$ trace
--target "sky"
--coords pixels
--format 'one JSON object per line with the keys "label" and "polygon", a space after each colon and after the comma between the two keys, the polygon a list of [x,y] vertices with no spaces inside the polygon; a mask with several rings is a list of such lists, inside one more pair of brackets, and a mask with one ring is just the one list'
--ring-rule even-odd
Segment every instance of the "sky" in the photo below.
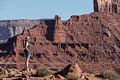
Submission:
{"label": "sky", "polygon": [[55,15],[57,15],[61,16],[62,19],[65,20],[69,19],[71,15],[78,15],[87,14],[93,12],[93,0],[0,0],[0,20],[18,19],[45,19],[54,18]]}

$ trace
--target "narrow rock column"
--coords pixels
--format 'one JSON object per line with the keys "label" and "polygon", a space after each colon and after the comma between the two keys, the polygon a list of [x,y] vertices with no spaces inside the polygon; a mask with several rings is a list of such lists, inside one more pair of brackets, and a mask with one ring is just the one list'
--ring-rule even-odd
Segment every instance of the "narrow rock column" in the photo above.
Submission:
{"label": "narrow rock column", "polygon": [[66,38],[65,32],[63,28],[64,26],[62,20],[61,22],[61,18],[57,15],[55,17],[55,25],[54,38],[54,42],[57,43],[65,43],[65,36]]}

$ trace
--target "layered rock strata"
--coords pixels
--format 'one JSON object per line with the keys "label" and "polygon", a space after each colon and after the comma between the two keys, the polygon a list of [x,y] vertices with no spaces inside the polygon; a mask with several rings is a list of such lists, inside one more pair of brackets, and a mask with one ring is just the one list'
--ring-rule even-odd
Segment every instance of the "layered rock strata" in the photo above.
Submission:
{"label": "layered rock strata", "polygon": [[120,14],[120,1],[118,0],[94,0],[94,11],[97,12],[95,11],[100,12],[111,13],[115,13]]}
{"label": "layered rock strata", "polygon": [[[73,62],[78,62],[82,69],[88,71],[100,71],[102,70],[114,68],[115,69],[119,69],[120,65],[119,66],[120,58],[120,44],[119,46],[120,40],[120,19],[119,21],[120,16],[116,14],[115,15],[107,14],[96,12],[97,13],[92,13],[87,15],[77,16],[76,15],[72,16],[69,20],[65,21],[60,20],[60,16],[56,16],[55,19],[48,20],[40,22],[39,24],[29,29],[24,29],[23,33],[9,39],[7,43],[3,44],[0,45],[1,55],[0,55],[2,62],[3,60],[4,62],[3,57],[9,62],[14,59],[16,63],[21,62],[23,62],[25,58],[25,38],[29,36],[30,38],[30,50],[32,54],[32,57],[30,61],[38,64],[42,66],[47,66],[45,65],[54,66],[63,66],[68,63]],[[9,58],[6,56],[11,56],[14,55],[13,57],[9,57]]]}

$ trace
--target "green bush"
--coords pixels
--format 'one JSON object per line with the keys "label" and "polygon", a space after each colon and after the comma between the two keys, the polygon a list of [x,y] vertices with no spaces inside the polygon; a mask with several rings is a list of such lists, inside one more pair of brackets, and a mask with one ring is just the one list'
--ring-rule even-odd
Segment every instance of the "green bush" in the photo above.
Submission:
{"label": "green bush", "polygon": [[111,80],[120,80],[119,75],[114,71],[112,71],[108,70],[110,71],[105,71],[101,73],[101,76],[106,79]]}
{"label": "green bush", "polygon": [[41,77],[43,77],[51,74],[51,72],[49,70],[45,69],[40,69],[36,72],[36,76]]}
{"label": "green bush", "polygon": [[68,80],[78,80],[78,78],[76,76],[72,75],[67,75],[66,78]]}

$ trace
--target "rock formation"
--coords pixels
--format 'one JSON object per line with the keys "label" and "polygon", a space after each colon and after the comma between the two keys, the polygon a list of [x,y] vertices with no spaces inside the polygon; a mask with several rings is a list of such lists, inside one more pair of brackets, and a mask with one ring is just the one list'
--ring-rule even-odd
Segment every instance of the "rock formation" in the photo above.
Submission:
{"label": "rock formation", "polygon": [[82,74],[82,71],[77,63],[75,63],[67,65],[61,72],[61,75],[64,76],[74,76],[78,78],[80,78]]}
{"label": "rock formation", "polygon": [[66,39],[64,28],[65,26],[63,24],[63,22],[62,22],[60,17],[56,15],[55,18],[55,27],[54,38],[54,42],[57,43],[65,43]]}
{"label": "rock formation", "polygon": [[115,13],[120,14],[120,1],[118,0],[94,0],[94,11],[100,12],[111,13]]}
{"label": "rock formation", "polygon": [[8,39],[9,38],[10,38],[22,33],[24,29],[28,29],[33,27],[38,24],[42,21],[46,21],[41,19],[42,20],[37,19],[39,20],[30,20],[22,19],[20,20],[0,20],[0,44],[3,43],[5,43]]}
{"label": "rock formation", "polygon": [[[43,67],[59,67],[63,66],[68,63],[72,62],[76,62],[80,65],[82,70],[84,71],[95,72],[113,68],[116,69],[120,69],[120,24],[119,5],[119,1],[117,0],[94,0],[94,8],[96,12],[90,14],[78,16],[79,15],[74,15],[70,17],[71,18],[63,22],[59,16],[55,16],[55,19],[39,20],[32,20],[4,21],[0,21],[0,40],[4,40],[8,39],[6,43],[0,44],[0,59],[3,63],[5,61],[11,63],[19,63],[19,62],[23,63],[26,55],[25,52],[25,38],[29,36],[31,40],[30,41],[30,50],[32,54],[32,59],[31,57],[30,62],[34,62],[34,64],[38,64]],[[118,13],[116,14],[105,14],[107,13]],[[22,66],[19,67],[22,68]]]}
{"label": "rock formation", "polygon": [[[47,64],[50,66],[63,66],[67,63],[71,62],[75,62],[77,61],[80,65],[81,63],[81,68],[86,71],[97,71],[110,68],[114,68],[119,69],[120,56],[119,52],[120,52],[119,48],[120,46],[119,44],[120,38],[119,39],[120,33],[119,35],[120,31],[119,32],[120,26],[120,19],[119,21],[120,16],[116,14],[116,15],[107,14],[96,12],[97,13],[92,13],[87,15],[77,16],[76,15],[72,16],[69,20],[65,21],[60,20],[60,16],[59,18],[58,16],[54,19],[43,21],[37,25],[29,29],[24,29],[23,33],[11,38],[9,38],[8,42],[0,45],[1,55],[0,55],[2,62],[4,57],[8,62],[12,60],[17,60],[17,63],[23,61],[22,59],[25,57],[25,39],[28,35],[31,39],[30,44],[30,50],[32,54],[32,58],[30,61],[38,63],[41,63],[42,66],[45,66]],[[7,56],[11,56],[14,55],[13,57],[9,57]],[[109,66],[112,65],[114,66]]]}
{"label": "rock formation", "polygon": [[[30,44],[31,42],[30,46],[31,44],[30,48],[32,48],[30,50],[34,48],[35,50],[31,52],[35,53],[33,52],[38,52],[38,53],[42,50],[40,49],[39,49],[43,42],[47,43],[46,37],[45,36],[47,28],[47,26],[43,23],[42,23],[36,26],[31,29],[25,30],[23,31],[22,35],[21,35],[18,37],[16,39],[17,42],[16,43],[15,52],[19,53],[23,53],[23,52],[25,49],[25,41],[26,37],[30,36],[28,37],[30,37],[30,42],[31,40]],[[38,48],[33,47],[35,46]]]}

